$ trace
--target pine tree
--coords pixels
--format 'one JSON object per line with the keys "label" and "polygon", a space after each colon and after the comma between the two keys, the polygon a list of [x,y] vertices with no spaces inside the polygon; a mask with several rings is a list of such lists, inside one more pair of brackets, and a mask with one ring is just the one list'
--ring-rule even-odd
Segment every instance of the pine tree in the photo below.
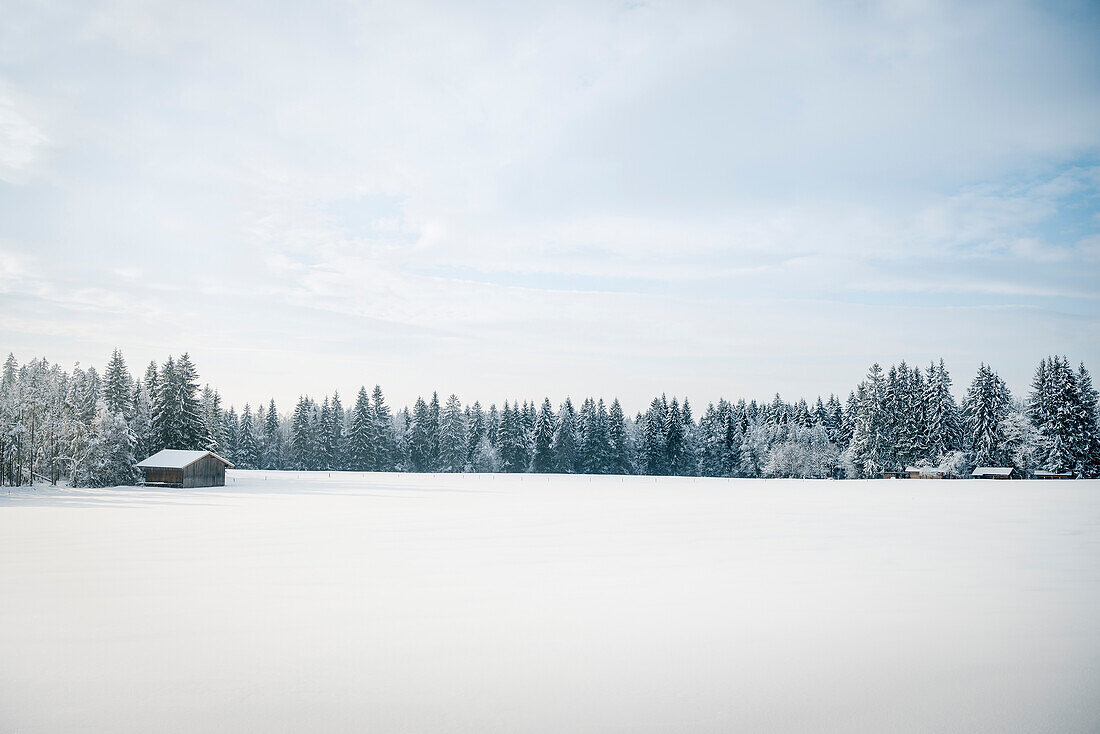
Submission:
{"label": "pine tree", "polygon": [[623,475],[631,473],[630,447],[628,440],[625,419],[619,400],[615,398],[612,403],[609,413],[607,434],[608,438],[609,462],[607,469],[609,473]]}
{"label": "pine tree", "polygon": [[237,467],[243,469],[258,469],[260,464],[260,445],[256,433],[256,427],[254,423],[253,414],[250,406],[247,402],[240,417],[237,450]]}
{"label": "pine tree", "polygon": [[133,417],[131,423],[131,429],[135,439],[134,450],[135,456],[144,458],[152,454],[153,435],[152,430],[152,402],[144,383],[137,381],[132,399],[133,411]]}
{"label": "pine tree", "polygon": [[524,459],[522,430],[518,406],[509,407],[509,403],[506,401],[500,415],[500,425],[498,431],[498,439],[500,455],[501,470],[505,472],[523,472],[527,469]]}
{"label": "pine tree", "polygon": [[347,418],[338,391],[334,391],[331,403],[332,423],[332,434],[330,438],[332,444],[333,468],[339,470],[348,470],[347,456],[348,452],[347,443]]}
{"label": "pine tree", "polygon": [[1083,362],[1079,366],[1077,380],[1080,396],[1082,431],[1085,436],[1082,442],[1083,450],[1078,469],[1079,473],[1084,477],[1093,478],[1100,477],[1100,407],[1098,407],[1098,394],[1093,385],[1090,375]]}
{"label": "pine tree", "polygon": [[201,404],[198,398],[199,387],[197,371],[186,351],[176,363],[176,385],[177,391],[175,397],[178,406],[181,448],[194,450],[202,448],[203,438],[203,424],[201,412]]}
{"label": "pine tree", "polygon": [[849,411],[852,417],[852,435],[848,449],[849,461],[857,470],[860,476],[869,478],[879,476],[889,465],[891,452],[888,443],[890,439],[886,431],[885,404],[885,382],[880,365],[875,363],[870,369],[866,378],[856,389],[853,408]]}
{"label": "pine tree", "polygon": [[428,406],[422,398],[418,396],[412,414],[408,430],[408,451],[411,470],[417,472],[426,472],[431,470],[432,451],[431,418]]}
{"label": "pine tree", "polygon": [[668,446],[666,436],[666,415],[668,408],[662,399],[654,398],[644,418],[642,457],[645,474],[659,476],[668,474]]}
{"label": "pine tree", "polygon": [[[226,422],[221,407],[220,395],[207,384],[202,391],[201,409],[202,427],[202,448],[220,455],[234,455],[235,447],[231,448],[227,447]],[[234,419],[233,432],[237,432],[236,415],[234,412]]]}
{"label": "pine tree", "polygon": [[554,472],[555,466],[553,447],[554,441],[555,423],[552,406],[548,397],[543,402],[535,424],[533,457],[532,462],[532,471],[539,473]]}
{"label": "pine tree", "polygon": [[580,457],[575,425],[576,415],[570,399],[567,397],[558,411],[557,430],[555,434],[553,448],[557,473],[576,473]]}
{"label": "pine tree", "polygon": [[931,363],[927,371],[925,405],[925,414],[926,456],[934,465],[940,465],[946,457],[962,448],[961,415],[951,391],[951,379],[941,358],[938,365]]}
{"label": "pine tree", "polygon": [[220,418],[223,425],[224,442],[220,448],[212,448],[209,444],[206,450],[210,450],[228,460],[234,464],[240,466],[241,462],[240,450],[241,432],[240,422],[234,407],[232,405],[229,410],[223,413]]}
{"label": "pine tree", "polygon": [[441,407],[437,392],[433,391],[432,397],[429,407],[427,429],[430,437],[429,470],[434,472],[440,470],[440,437],[439,432]]}
{"label": "pine tree", "polygon": [[83,460],[78,463],[72,479],[74,486],[100,487],[133,485],[137,482],[138,472],[133,452],[133,435],[123,414],[111,412],[104,407],[95,420],[93,433]]}
{"label": "pine tree", "polygon": [[684,430],[681,413],[676,399],[673,398],[665,415],[664,427],[665,451],[664,463],[667,473],[674,475],[682,475],[684,468]]}
{"label": "pine tree", "polygon": [[469,410],[469,416],[467,422],[467,463],[473,471],[483,471],[484,462],[478,462],[478,457],[483,454],[482,447],[483,442],[488,444],[487,433],[487,423],[485,415],[479,402],[475,401]]}
{"label": "pine tree", "polygon": [[376,435],[375,424],[375,414],[364,385],[358,393],[355,404],[351,413],[351,421],[348,442],[348,462],[349,468],[355,471],[369,471],[375,469],[376,465],[374,450],[378,440]]}
{"label": "pine tree", "polygon": [[315,404],[309,397],[301,396],[291,419],[290,454],[291,468],[298,470],[311,470],[316,468],[316,460],[317,456],[316,447]]}
{"label": "pine tree", "polygon": [[279,422],[279,418],[274,399],[270,399],[263,427],[263,433],[261,462],[262,468],[269,470],[278,470],[284,468],[283,445]]}
{"label": "pine tree", "polygon": [[393,419],[389,408],[386,404],[380,386],[375,385],[372,394],[372,402],[374,413],[373,433],[374,437],[373,458],[375,471],[391,471],[395,469],[401,455],[394,432]]}
{"label": "pine tree", "polygon": [[317,426],[316,457],[315,469],[329,471],[336,467],[336,428],[334,415],[329,398],[325,396],[320,411]]}
{"label": "pine tree", "polygon": [[582,413],[582,438],[583,472],[589,474],[604,474],[609,472],[610,454],[606,407],[602,399],[595,403],[588,399],[588,410]]}
{"label": "pine tree", "polygon": [[133,403],[133,381],[127,369],[121,351],[115,348],[105,374],[103,396],[108,412],[122,415],[128,420],[132,417]]}
{"label": "pine tree", "polygon": [[440,417],[440,433],[439,437],[440,457],[440,470],[444,472],[461,472],[465,470],[466,460],[466,432],[465,419],[460,402],[456,395],[451,394],[442,409]]}
{"label": "pine tree", "polygon": [[964,407],[966,426],[965,446],[973,466],[1005,466],[1010,464],[1011,458],[1007,449],[1006,423],[1011,407],[1011,397],[1005,384],[990,367],[982,363],[977,375],[968,390]]}
{"label": "pine tree", "polygon": [[182,444],[179,411],[176,403],[177,391],[177,379],[174,359],[169,355],[154,383],[157,391],[153,394],[153,434],[154,444],[150,450],[154,452],[167,448],[180,448]]}

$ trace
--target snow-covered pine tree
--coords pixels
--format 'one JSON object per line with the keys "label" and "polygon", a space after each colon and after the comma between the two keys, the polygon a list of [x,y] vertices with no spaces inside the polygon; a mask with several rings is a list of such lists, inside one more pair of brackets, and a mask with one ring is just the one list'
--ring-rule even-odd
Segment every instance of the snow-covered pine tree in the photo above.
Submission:
{"label": "snow-covered pine tree", "polygon": [[326,395],[323,401],[320,411],[317,428],[316,459],[316,469],[330,471],[336,467],[336,434],[337,430],[330,400]]}
{"label": "snow-covered pine tree", "polygon": [[348,465],[351,470],[358,471],[369,471],[375,468],[374,448],[377,442],[375,430],[375,415],[367,392],[363,385],[359,391],[354,405],[351,412],[350,427],[348,439]]}
{"label": "snow-covered pine tree", "polygon": [[133,381],[128,371],[121,351],[115,347],[107,367],[104,378],[103,398],[109,412],[123,415],[128,420],[132,417]]}
{"label": "snow-covered pine tree", "polygon": [[429,406],[419,395],[414,405],[408,428],[408,451],[411,470],[417,472],[426,472],[431,470],[433,439],[431,433],[431,420]]}
{"label": "snow-covered pine tree", "polygon": [[557,428],[554,439],[553,449],[557,473],[576,473],[578,464],[580,460],[580,454],[577,437],[575,409],[567,396],[559,410],[557,420]]}
{"label": "snow-covered pine tree", "polygon": [[609,473],[610,458],[610,450],[608,430],[608,417],[606,407],[602,399],[594,403],[590,402],[589,413],[582,428],[582,442],[584,458],[583,472],[590,474],[604,474]]}
{"label": "snow-covered pine tree", "polygon": [[1007,466],[1011,460],[1007,445],[1006,424],[1012,404],[1008,388],[998,375],[983,362],[976,376],[968,390],[963,410],[966,424],[965,446],[972,466]]}
{"label": "snow-covered pine tree", "polygon": [[[201,408],[203,440],[201,448],[219,455],[231,454],[235,453],[235,447],[231,449],[227,444],[226,421],[221,406],[220,395],[208,383],[202,390]],[[235,412],[233,416],[234,421],[233,430],[237,429]],[[236,435],[232,438],[236,442]]]}
{"label": "snow-covered pine tree", "polygon": [[669,471],[668,456],[668,445],[666,437],[667,403],[661,399],[655,397],[644,417],[642,459],[645,474],[656,476],[667,475]]}
{"label": "snow-covered pine tree", "polygon": [[700,420],[700,432],[702,440],[700,459],[700,472],[703,476],[712,477],[724,476],[726,447],[726,431],[725,422],[720,415],[714,404],[710,402]]}
{"label": "snow-covered pine tree", "polygon": [[933,363],[928,366],[925,390],[926,457],[931,464],[939,466],[946,457],[962,448],[962,424],[960,412],[951,390],[951,379],[942,359],[937,364]]}
{"label": "snow-covered pine tree", "polygon": [[263,434],[261,450],[261,468],[269,470],[284,469],[283,443],[278,414],[274,399],[270,399],[263,424]]}
{"label": "snow-covered pine tree", "polygon": [[551,404],[549,398],[545,398],[543,402],[536,421],[534,432],[532,471],[538,473],[549,473],[555,470],[553,449],[555,426],[555,421]]}
{"label": "snow-covered pine tree", "polygon": [[482,464],[477,459],[482,453],[482,444],[487,441],[486,417],[479,402],[475,401],[469,409],[469,414],[467,422],[467,435],[466,439],[467,453],[466,457],[467,465],[471,471],[485,471]]}
{"label": "snow-covered pine tree", "polygon": [[427,431],[428,430],[430,439],[429,468],[430,471],[440,471],[440,437],[439,432],[441,407],[437,391],[433,391],[432,398],[429,406]]}
{"label": "snow-covered pine tree", "polygon": [[454,473],[464,471],[466,460],[466,431],[465,418],[461,403],[455,394],[451,394],[441,410],[439,443],[440,449],[440,471]]}
{"label": "snow-covered pine tree", "polygon": [[373,436],[375,441],[373,449],[373,466],[376,471],[394,471],[402,453],[399,449],[395,429],[394,419],[386,403],[380,386],[376,384],[372,392],[372,405],[374,412]]}
{"label": "snow-covered pine tree", "polygon": [[624,475],[632,473],[632,469],[627,429],[624,415],[619,400],[615,397],[609,410],[607,432],[608,438],[609,462],[608,473]]}
{"label": "snow-covered pine tree", "polygon": [[1079,465],[1079,471],[1082,476],[1090,478],[1100,477],[1100,407],[1098,407],[1098,395],[1085,364],[1081,362],[1079,366],[1077,377],[1078,388],[1080,396],[1082,429],[1085,435],[1083,443],[1083,453]]}
{"label": "snow-covered pine tree", "polygon": [[684,429],[680,409],[677,401],[674,396],[665,414],[664,430],[665,448],[665,464],[668,475],[682,475],[684,468]]}
{"label": "snow-covered pine tree", "polygon": [[348,451],[347,444],[347,418],[338,391],[334,391],[331,405],[333,432],[331,439],[333,446],[333,469],[344,470],[348,469],[347,456]]}
{"label": "snow-covered pine tree", "polygon": [[94,422],[94,426],[84,454],[76,464],[71,478],[74,486],[100,487],[134,485],[139,477],[133,450],[133,435],[123,414],[111,412],[104,403]]}
{"label": "snow-covered pine tree", "polygon": [[877,477],[888,467],[891,460],[891,451],[889,446],[885,415],[885,379],[880,365],[875,362],[870,369],[866,378],[857,388],[855,395],[855,404],[852,410],[852,435],[848,450],[850,458],[850,464],[856,468],[860,476],[867,478]]}
{"label": "snow-covered pine tree", "polygon": [[178,448],[195,450],[202,448],[203,438],[203,424],[200,401],[198,397],[199,389],[197,370],[191,361],[188,353],[184,352],[176,363],[176,381],[177,393],[175,397],[178,407],[181,444]]}
{"label": "snow-covered pine tree", "polygon": [[211,445],[215,442],[208,443],[206,449],[212,451],[239,467],[242,463],[240,450],[241,446],[241,423],[233,405],[227,411],[221,412],[220,420],[223,427],[222,431],[224,438],[220,447],[215,448]]}
{"label": "snow-covered pine tree", "polygon": [[317,453],[316,447],[315,404],[311,399],[301,395],[291,419],[290,450],[290,468],[298,470],[311,470],[315,468]]}
{"label": "snow-covered pine tree", "polygon": [[131,428],[135,441],[134,448],[135,456],[142,458],[152,455],[151,447],[153,442],[152,429],[152,401],[144,383],[136,380],[132,397],[133,413]]}
{"label": "snow-covered pine tree", "polygon": [[1081,391],[1077,381],[1077,376],[1066,359],[1055,356],[1041,362],[1033,383],[1033,390],[1028,403],[1029,414],[1040,435],[1039,466],[1045,470],[1060,472],[1078,472],[1087,453],[1089,440]]}
{"label": "snow-covered pine tree", "polygon": [[239,469],[259,469],[260,457],[260,444],[256,431],[256,426],[250,404],[246,403],[240,417],[237,441],[237,459],[236,464]]}

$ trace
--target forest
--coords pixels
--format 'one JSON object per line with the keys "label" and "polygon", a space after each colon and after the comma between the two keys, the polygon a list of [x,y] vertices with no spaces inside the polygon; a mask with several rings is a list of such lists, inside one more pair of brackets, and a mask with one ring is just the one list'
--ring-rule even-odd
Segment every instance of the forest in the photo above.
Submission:
{"label": "forest", "polygon": [[727,477],[871,478],[909,466],[939,467],[951,478],[966,477],[975,466],[1011,466],[1021,478],[1042,470],[1100,477],[1100,420],[1096,390],[1084,363],[1075,368],[1065,357],[1051,356],[1039,361],[1027,397],[1015,397],[991,366],[982,364],[959,401],[943,359],[922,369],[902,363],[884,369],[876,363],[843,401],[834,395],[812,401],[717,400],[697,413],[688,400],[656,396],[645,411],[626,416],[618,400],[589,397],[575,403],[568,397],[555,409],[550,400],[463,404],[457,396],[418,398],[412,406],[391,410],[380,387],[361,387],[347,408],[337,391],[319,400],[303,395],[291,411],[280,411],[274,402],[224,407],[217,389],[202,383],[188,353],[151,364],[136,378],[117,348],[101,374],[95,367],[64,369],[39,357],[21,364],[9,353],[0,376],[0,484],[17,485],[44,482],[96,487],[136,484],[140,477],[135,462],[163,448],[212,450],[241,469],[431,472],[515,472]]}

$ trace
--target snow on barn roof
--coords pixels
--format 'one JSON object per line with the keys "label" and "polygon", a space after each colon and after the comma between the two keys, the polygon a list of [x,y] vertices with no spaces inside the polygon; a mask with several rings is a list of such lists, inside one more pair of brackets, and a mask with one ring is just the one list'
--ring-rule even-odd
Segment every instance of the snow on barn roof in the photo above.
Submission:
{"label": "snow on barn roof", "polygon": [[1033,474],[1037,477],[1071,477],[1074,475],[1070,472],[1056,472],[1041,470],[1036,470]]}
{"label": "snow on barn roof", "polygon": [[157,468],[182,469],[209,455],[221,461],[229,467],[233,466],[231,462],[209,451],[180,450],[164,449],[138,463],[137,466],[141,468]]}
{"label": "snow on barn roof", "polygon": [[972,473],[972,476],[1010,476],[1013,470],[1012,467],[976,467]]}
{"label": "snow on barn roof", "polygon": [[931,474],[942,473],[946,473],[946,471],[940,467],[928,466],[919,467],[915,466],[907,466],[905,471],[909,473]]}

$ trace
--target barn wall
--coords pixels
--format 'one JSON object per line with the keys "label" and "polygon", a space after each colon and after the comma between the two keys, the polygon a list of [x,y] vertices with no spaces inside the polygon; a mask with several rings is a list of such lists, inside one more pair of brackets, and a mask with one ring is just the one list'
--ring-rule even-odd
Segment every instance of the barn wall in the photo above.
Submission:
{"label": "barn wall", "polygon": [[217,459],[211,456],[207,456],[184,468],[183,487],[190,487],[225,486],[225,465]]}
{"label": "barn wall", "polygon": [[143,468],[145,483],[155,483],[182,484],[184,480],[184,472],[182,469],[162,468]]}

